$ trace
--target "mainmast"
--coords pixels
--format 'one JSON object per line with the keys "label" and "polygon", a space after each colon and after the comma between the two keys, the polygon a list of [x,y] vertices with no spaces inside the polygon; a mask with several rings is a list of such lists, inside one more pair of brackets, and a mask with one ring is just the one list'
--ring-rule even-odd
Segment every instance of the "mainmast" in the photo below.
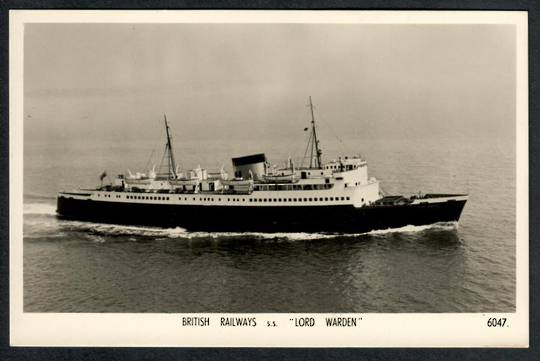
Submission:
{"label": "mainmast", "polygon": [[311,153],[310,164],[310,168],[313,168],[313,153],[315,150],[315,155],[316,161],[315,168],[321,168],[322,166],[321,160],[322,152],[320,148],[319,147],[319,142],[317,138],[316,131],[315,121],[313,107],[311,96],[309,96],[309,105],[311,113],[311,118],[312,118],[311,122],[312,126],[312,138],[313,136],[312,142]]}
{"label": "mainmast", "polygon": [[174,158],[174,153],[172,147],[171,139],[170,137],[169,128],[167,120],[166,115],[164,115],[164,119],[166,131],[167,141],[166,147],[169,154],[168,160],[169,164],[169,174],[173,173],[172,174],[174,179],[178,178],[177,177],[176,170],[176,164]]}

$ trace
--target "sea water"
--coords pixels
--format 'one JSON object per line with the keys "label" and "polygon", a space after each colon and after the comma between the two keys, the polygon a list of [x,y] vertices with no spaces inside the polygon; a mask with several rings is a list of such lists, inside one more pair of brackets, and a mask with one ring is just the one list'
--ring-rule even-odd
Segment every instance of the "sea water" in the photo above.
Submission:
{"label": "sea water", "polygon": [[[515,310],[515,246],[515,143],[485,139],[429,139],[349,140],[346,150],[362,153],[368,162],[370,176],[378,177],[385,194],[415,194],[419,192],[468,193],[469,198],[459,222],[378,231],[362,234],[265,233],[220,233],[190,232],[180,228],[160,228],[116,225],[60,220],[55,215],[55,195],[57,191],[99,185],[99,176],[105,169],[110,176],[127,171],[148,171],[161,155],[161,144],[126,142],[26,142],[24,150],[24,261],[24,312],[414,312],[511,312]],[[211,139],[204,141],[185,141],[175,147],[178,162],[184,167],[230,168],[230,157],[265,151],[271,161],[285,161],[292,151],[290,144],[280,139],[264,142]],[[344,152],[326,142],[325,159]]]}

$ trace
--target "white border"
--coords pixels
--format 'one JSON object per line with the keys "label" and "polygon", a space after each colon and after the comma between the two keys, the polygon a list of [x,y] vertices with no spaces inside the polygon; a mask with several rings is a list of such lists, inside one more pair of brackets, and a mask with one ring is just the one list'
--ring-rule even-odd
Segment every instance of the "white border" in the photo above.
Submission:
{"label": "white border", "polygon": [[[528,69],[527,12],[477,11],[149,11],[130,10],[76,11],[59,11],[11,10],[9,18],[10,108],[10,339],[11,345],[28,346],[228,346],[387,347],[528,347],[529,338],[528,211]],[[181,314],[89,314],[23,313],[23,257],[22,222],[23,188],[23,55],[24,23],[52,23],[244,23],[337,23],[360,24],[512,24],[516,26],[517,43],[516,158],[516,312],[504,314],[344,314],[364,318],[356,328],[327,328],[322,325],[325,314],[245,314],[257,318],[258,328],[224,328],[218,326],[220,314],[196,314],[211,317],[211,326],[207,328],[184,327],[180,326]],[[297,316],[314,316],[318,322],[317,326],[309,329],[291,327],[289,319]],[[506,317],[509,327],[491,329],[485,325],[489,317]],[[275,320],[280,328],[265,328],[266,320]]]}

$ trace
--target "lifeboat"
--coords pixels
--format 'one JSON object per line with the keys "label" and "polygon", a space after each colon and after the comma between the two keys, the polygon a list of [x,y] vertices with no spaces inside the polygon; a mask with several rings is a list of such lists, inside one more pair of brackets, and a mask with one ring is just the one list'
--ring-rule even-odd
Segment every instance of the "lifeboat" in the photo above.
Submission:
{"label": "lifeboat", "polygon": [[251,179],[246,180],[239,178],[234,178],[236,179],[226,180],[222,180],[222,183],[224,187],[230,191],[234,191],[236,193],[250,193],[253,191],[254,185],[254,181]]}
{"label": "lifeboat", "polygon": [[263,176],[264,181],[272,183],[293,183],[299,181],[294,173],[281,173],[279,174],[268,174]]}

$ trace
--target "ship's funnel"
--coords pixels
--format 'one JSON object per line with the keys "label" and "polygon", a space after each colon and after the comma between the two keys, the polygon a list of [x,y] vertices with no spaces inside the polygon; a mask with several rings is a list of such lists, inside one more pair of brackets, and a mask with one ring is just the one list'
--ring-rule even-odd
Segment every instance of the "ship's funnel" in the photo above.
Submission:
{"label": "ship's funnel", "polygon": [[262,179],[265,173],[265,169],[266,157],[264,153],[259,153],[261,154],[257,154],[234,158],[232,158],[233,169],[235,178],[251,179],[249,178],[251,177],[250,172],[251,172],[253,179],[257,180]]}

